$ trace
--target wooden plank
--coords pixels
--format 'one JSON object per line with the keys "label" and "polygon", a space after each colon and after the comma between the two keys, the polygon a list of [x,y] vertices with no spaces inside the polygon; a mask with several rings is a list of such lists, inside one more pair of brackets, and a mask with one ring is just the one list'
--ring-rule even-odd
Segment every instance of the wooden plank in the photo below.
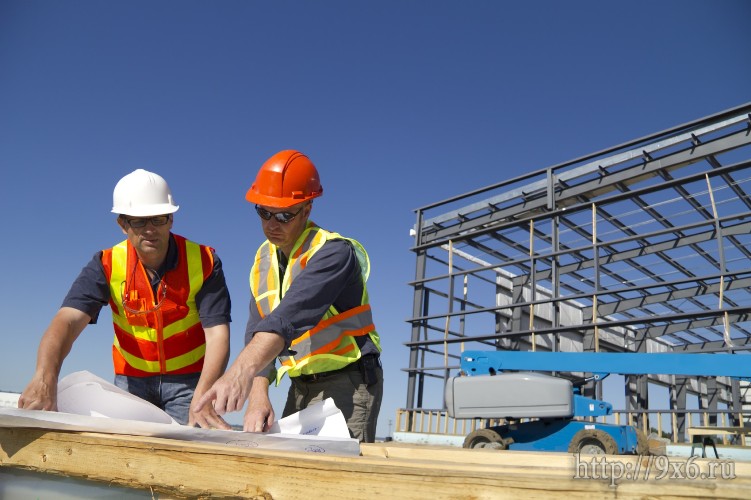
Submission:
{"label": "wooden plank", "polygon": [[[177,498],[213,498],[292,499],[312,497],[351,499],[380,497],[408,499],[490,499],[563,498],[567,499],[612,498],[710,498],[744,499],[751,490],[751,464],[735,464],[735,480],[646,480],[623,481],[611,487],[608,480],[574,478],[574,457],[568,454],[482,451],[428,446],[362,445],[363,455],[358,457],[252,449],[155,438],[79,432],[50,432],[40,429],[0,428],[0,467],[14,467],[144,489]],[[624,464],[647,459],[643,457],[606,457]]]}
{"label": "wooden plank", "polygon": [[688,431],[689,436],[700,435],[740,435],[751,434],[751,427],[741,426],[727,426],[723,427],[713,426],[697,426],[695,427],[689,427],[687,433]]}
{"label": "wooden plank", "polygon": [[467,449],[448,446],[424,445],[393,443],[385,443],[361,444],[361,454],[365,457],[381,457],[393,460],[399,459],[414,462],[421,461],[430,463],[434,462],[486,465],[501,467],[533,467],[538,468],[543,464],[549,464],[548,470],[555,475],[563,471],[570,476],[570,471],[566,470],[572,463],[571,455],[552,452],[502,452],[490,449]]}
{"label": "wooden plank", "polygon": [[[506,472],[517,472],[526,469],[536,469],[548,476],[560,475],[571,477],[576,463],[576,456],[566,453],[534,451],[527,452],[515,451],[504,451],[477,449],[472,450],[447,446],[417,445],[398,443],[361,444],[362,456],[376,456],[413,461],[435,461],[447,463],[455,462],[488,465],[501,468]],[[664,466],[667,462],[684,463],[688,460],[677,457],[668,457],[662,458],[631,455],[622,455],[618,456],[606,456],[607,460],[617,461],[634,470],[638,467],[643,473],[648,465],[659,474],[658,468]],[[738,477],[751,479],[751,462],[737,461],[732,463],[734,471]],[[704,468],[712,460],[698,460],[696,456],[692,461]],[[579,460],[590,461],[599,457],[583,456]],[[674,467],[670,467],[670,471],[672,475]]]}

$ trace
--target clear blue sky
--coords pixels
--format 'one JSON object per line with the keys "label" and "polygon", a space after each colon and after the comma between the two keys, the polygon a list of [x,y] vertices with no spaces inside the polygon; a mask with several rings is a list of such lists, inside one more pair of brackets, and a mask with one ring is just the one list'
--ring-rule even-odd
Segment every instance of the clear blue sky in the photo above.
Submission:
{"label": "clear blue sky", "polygon": [[[360,240],[370,252],[373,270],[369,285],[376,323],[385,347],[386,392],[377,435],[386,436],[397,407],[405,406],[409,329],[414,261],[409,234],[415,208],[655,132],[750,101],[751,2],[743,1],[427,1],[121,1],[1,0],[0,9],[0,206],[4,219],[0,252],[5,268],[0,286],[0,310],[3,322],[0,356],[0,389],[21,391],[34,372],[37,343],[76,275],[94,253],[123,239],[110,211],[115,181],[138,167],[155,171],[167,178],[180,205],[173,231],[215,247],[224,264],[233,300],[232,360],[242,348],[248,305],[247,277],[252,257],[262,237],[257,217],[243,197],[261,163],[277,150],[291,148],[306,152],[319,168],[326,194],[315,203],[312,218],[320,225]],[[63,374],[85,369],[111,380],[111,327],[107,310],[98,324],[85,329],[63,367]],[[272,391],[272,400],[280,413],[287,386]],[[240,412],[228,418],[241,423]]]}

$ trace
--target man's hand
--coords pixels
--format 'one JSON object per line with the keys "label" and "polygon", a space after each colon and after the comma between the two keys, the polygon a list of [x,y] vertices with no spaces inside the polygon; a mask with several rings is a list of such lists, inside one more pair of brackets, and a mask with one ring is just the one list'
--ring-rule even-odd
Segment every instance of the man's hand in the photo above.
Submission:
{"label": "man's hand", "polygon": [[229,412],[239,411],[243,406],[249,394],[252,383],[252,375],[245,375],[240,365],[236,362],[224,375],[219,378],[205,394],[199,399],[198,404],[194,407],[191,405],[193,412],[203,412],[205,408],[213,405],[213,409],[219,416]]}
{"label": "man's hand", "polygon": [[198,392],[196,392],[191,403],[189,414],[189,419],[188,426],[191,427],[200,426],[201,428],[216,429],[231,430],[231,426],[220,416],[216,412],[211,404],[203,406],[200,411],[195,411],[201,396]]}
{"label": "man's hand", "polygon": [[256,377],[253,382],[244,419],[243,431],[248,432],[263,432],[268,431],[273,424],[275,419],[273,407],[268,396],[268,390],[269,382],[266,377]]}
{"label": "man's hand", "polygon": [[33,410],[38,410],[57,411],[57,379],[55,378],[46,381],[41,378],[35,377],[27,386],[19,398],[18,403],[18,408]]}
{"label": "man's hand", "polygon": [[284,339],[278,334],[271,332],[256,332],[250,342],[246,345],[230,368],[224,373],[200,399],[193,411],[200,412],[213,402],[213,407],[218,415],[241,410],[247,399],[257,373],[272,361],[284,349]]}
{"label": "man's hand", "polygon": [[188,425],[192,427],[197,425],[203,428],[214,428],[230,430],[231,426],[220,416],[216,412],[211,404],[202,406],[200,412],[197,408],[201,397],[218,379],[226,368],[229,357],[229,341],[230,335],[229,326],[227,323],[204,328],[206,340],[206,347],[203,368],[190,405]]}

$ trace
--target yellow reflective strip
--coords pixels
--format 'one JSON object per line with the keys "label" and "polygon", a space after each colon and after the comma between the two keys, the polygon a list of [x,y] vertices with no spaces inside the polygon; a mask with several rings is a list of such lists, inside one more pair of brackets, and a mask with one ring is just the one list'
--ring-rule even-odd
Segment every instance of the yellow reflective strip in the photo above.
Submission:
{"label": "yellow reflective strip", "polygon": [[273,290],[270,290],[268,291],[256,296],[256,300],[262,300],[271,297],[272,297],[277,293]]}
{"label": "yellow reflective strip", "polygon": [[117,349],[120,353],[125,359],[128,364],[133,367],[140,370],[152,373],[160,373],[160,366],[158,361],[146,361],[140,358],[134,356],[130,354],[119,348],[118,344]]}
{"label": "yellow reflective strip", "polygon": [[263,243],[256,253],[255,261],[249,276],[249,283],[258,308],[260,309],[262,316],[268,315],[278,304],[278,286],[276,276],[279,273],[272,271],[277,265],[275,252],[272,252],[272,246],[268,241]]}
{"label": "yellow reflective strip", "polygon": [[279,385],[284,375],[289,373],[289,376],[294,377],[304,373],[305,374],[318,373],[340,369],[352,363],[361,357],[359,349],[355,347],[351,352],[352,356],[345,356],[333,354],[317,354],[298,361],[293,365],[286,365],[277,370],[277,375],[275,385]]}
{"label": "yellow reflective strip", "polygon": [[362,277],[364,282],[367,282],[370,272],[370,262],[369,257],[366,251],[362,245],[357,241],[352,239],[348,239],[353,245],[360,265]]}
{"label": "yellow reflective strip", "polygon": [[201,250],[199,245],[195,243],[186,240],[186,249],[188,273],[190,286],[188,304],[190,304],[195,301],[195,296],[202,286],[204,281]]}
{"label": "yellow reflective strip", "polygon": [[122,329],[128,331],[130,331],[131,327],[127,322],[127,321],[124,315],[114,315],[113,313],[112,319],[113,317],[113,322]]}
{"label": "yellow reflective strip", "polygon": [[255,295],[259,287],[260,278],[260,274],[259,274],[254,266],[251,270],[249,277],[249,282],[251,291],[253,291]]}
{"label": "yellow reflective strip", "polygon": [[271,252],[271,245],[267,245],[267,258],[265,262],[266,269],[261,269],[263,275],[264,273],[266,277],[264,287],[266,291],[258,290],[261,292],[271,292],[271,294],[265,294],[268,299],[267,309],[263,313],[268,314],[278,305],[279,285],[281,279],[278,275],[279,263],[276,255],[276,251]]}
{"label": "yellow reflective strip", "polygon": [[197,312],[189,314],[183,319],[163,327],[163,338],[166,339],[177,333],[180,333],[185,331],[196,324],[200,323],[200,318]]}
{"label": "yellow reflective strip", "polygon": [[[114,323],[123,330],[140,339],[156,342],[156,330],[148,327],[136,326],[130,325],[124,316],[113,316]],[[163,330],[163,338],[166,339],[177,333],[181,333],[199,322],[198,314],[188,316],[182,320],[167,326]]]}
{"label": "yellow reflective strip", "polygon": [[374,330],[368,333],[370,338],[378,349],[379,352],[383,351],[381,345],[380,341],[380,337],[376,330]]}
{"label": "yellow reflective strip", "polygon": [[205,354],[205,345],[203,345],[183,355],[170,359],[166,360],[166,367],[167,371],[174,371],[193,364],[202,358]]}
{"label": "yellow reflective strip", "polygon": [[156,330],[148,327],[129,325],[124,317],[114,318],[117,325],[128,334],[132,334],[135,338],[152,342],[156,342],[157,340]]}
{"label": "yellow reflective strip", "polygon": [[267,242],[261,246],[258,251],[254,263],[254,269],[258,276],[255,291],[257,293],[263,293],[269,290],[269,283],[267,278],[264,282],[261,278],[268,277],[269,271],[272,267],[273,263],[271,247],[270,243]]}
{"label": "yellow reflective strip", "polygon": [[298,240],[299,244],[296,248],[304,248],[304,252],[297,255],[294,249],[291,255],[296,256],[288,261],[287,271],[282,284],[282,288],[285,293],[289,288],[293,280],[301,273],[304,268],[302,264],[303,260],[306,262],[322,247],[329,238],[330,233],[316,226],[308,228]]}
{"label": "yellow reflective strip", "polygon": [[276,372],[275,386],[278,387],[280,384],[284,376],[291,368],[286,366],[281,366],[283,367],[278,368]]}
{"label": "yellow reflective strip", "polygon": [[127,260],[127,240],[120,243],[112,248],[112,261],[111,266],[112,270],[109,284],[113,301],[116,305],[117,309],[119,315],[124,316],[124,312],[122,304],[122,285],[125,279]]}
{"label": "yellow reflective strip", "polygon": [[[306,227],[298,238],[293,247],[290,254],[290,258],[294,258],[297,254],[300,247],[305,244],[309,237],[311,232],[318,228],[309,220],[307,223]],[[307,252],[307,248],[305,251]]]}
{"label": "yellow reflective strip", "polygon": [[253,264],[250,271],[249,276],[249,282],[250,290],[255,293],[258,289],[259,285],[260,276],[258,268],[258,263],[260,258],[260,254],[263,247],[262,245],[257,251],[254,257]]}
{"label": "yellow reflective strip", "polygon": [[[134,326],[129,324],[125,316],[117,316],[113,315],[113,322],[123,330],[134,335],[136,338],[152,341],[156,341],[156,330],[148,327]],[[163,338],[168,338],[177,333],[180,333],[195,325],[201,321],[197,313],[192,313],[181,320],[166,326],[163,329]]]}

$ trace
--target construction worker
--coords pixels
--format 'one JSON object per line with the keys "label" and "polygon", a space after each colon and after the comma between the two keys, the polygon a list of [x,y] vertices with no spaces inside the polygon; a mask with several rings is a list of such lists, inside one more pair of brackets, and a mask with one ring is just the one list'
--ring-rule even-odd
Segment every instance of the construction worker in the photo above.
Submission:
{"label": "construction worker", "polygon": [[193,426],[226,428],[227,424],[210,406],[198,411],[191,407],[222,374],[228,363],[229,347],[230,298],[220,260],[211,247],[197,244],[171,232],[174,212],[178,210],[166,181],[156,174],[139,168],[122,178],[114,188],[112,212],[118,214],[117,222],[127,239],[111,248],[98,252],[79,274],[40,341],[35,374],[18,401],[19,408],[57,411],[57,385],[62,363],[86,325],[96,323],[101,308],[110,304],[115,335],[112,349],[116,385],[164,410],[179,423]]}
{"label": "construction worker", "polygon": [[[298,151],[284,150],[270,157],[262,166],[246,195],[247,201],[254,203],[266,240],[257,251],[250,275],[250,315],[246,329],[246,346],[228,370],[201,399],[198,405],[209,405],[212,400],[218,414],[240,410],[247,399],[248,405],[244,418],[244,431],[263,432],[273,424],[275,414],[268,396],[270,381],[275,379],[277,384],[286,373],[291,381],[283,418],[331,396],[346,419],[351,435],[362,442],[373,442],[383,389],[383,375],[379,355],[381,350],[379,337],[373,323],[366,285],[369,269],[369,259],[362,245],[354,240],[323,229],[310,220],[312,201],[323,193],[317,170],[308,157]],[[281,363],[278,369],[273,366],[276,356]]]}

